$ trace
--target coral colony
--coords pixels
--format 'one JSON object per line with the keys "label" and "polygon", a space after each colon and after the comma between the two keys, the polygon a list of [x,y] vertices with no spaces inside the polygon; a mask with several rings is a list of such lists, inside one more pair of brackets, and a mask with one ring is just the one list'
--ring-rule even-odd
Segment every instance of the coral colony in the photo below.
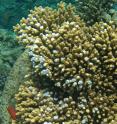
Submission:
{"label": "coral colony", "polygon": [[113,11],[114,14],[117,12],[113,10],[115,9],[112,9],[115,2],[116,3],[117,1],[115,0],[96,0],[98,1],[94,0],[76,0],[75,4],[77,11],[81,18],[83,18],[85,22],[89,25],[91,25],[95,23],[96,22],[100,22],[98,21],[105,20],[107,22],[111,20],[114,20],[116,22],[114,18],[117,18],[111,14],[110,11]]}
{"label": "coral colony", "polygon": [[[15,96],[16,100],[17,120],[12,123],[23,124],[88,124],[108,124],[109,122],[114,120],[115,111],[114,106],[116,100],[117,100],[116,96],[117,94],[116,90],[117,82],[117,29],[115,25],[112,21],[107,24],[103,22],[96,23],[90,27],[86,26],[85,24],[75,12],[75,8],[71,4],[67,5],[61,1],[58,5],[58,9],[53,9],[48,7],[44,8],[40,7],[35,7],[33,11],[32,9],[29,14],[27,18],[28,19],[22,18],[19,25],[18,23],[14,28],[15,33],[16,32],[18,41],[22,44],[29,49],[29,54],[33,69],[33,78],[27,81],[21,85],[18,92]],[[36,84],[40,83],[41,88]],[[39,79],[45,79],[42,81]]]}

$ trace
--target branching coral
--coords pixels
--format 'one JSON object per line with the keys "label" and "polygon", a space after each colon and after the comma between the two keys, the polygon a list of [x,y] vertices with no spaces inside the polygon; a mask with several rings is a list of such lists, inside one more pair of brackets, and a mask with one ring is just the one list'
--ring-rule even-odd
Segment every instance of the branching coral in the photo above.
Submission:
{"label": "branching coral", "polygon": [[[27,20],[23,19],[21,22],[21,27],[18,24],[15,29],[15,30],[19,30],[18,32],[19,36],[18,39],[23,43],[28,45],[26,46],[31,48],[30,54],[31,58],[31,60],[35,69],[36,70],[34,71],[39,73],[39,75],[47,76],[55,82],[57,86],[65,87],[66,88],[67,83],[70,79],[71,83],[72,85],[74,80],[75,80],[73,76],[78,72],[75,71],[77,71],[75,67],[73,67],[73,64],[78,66],[77,60],[75,60],[76,56],[75,55],[74,60],[73,60],[69,58],[73,58],[72,54],[75,50],[77,46],[77,44],[86,40],[86,38],[82,37],[84,33],[81,28],[82,27],[83,28],[84,27],[84,23],[80,20],[78,16],[74,16],[73,9],[69,4],[66,9],[65,11],[65,7],[63,3],[61,3],[59,8],[58,11],[54,11],[48,8],[45,9],[41,8],[35,8],[35,9],[29,16]],[[20,29],[23,25],[24,27],[21,31]],[[35,17],[35,14],[39,15],[37,16],[39,17]],[[26,26],[25,20],[26,21],[28,26]],[[36,42],[32,45],[33,41],[35,41]],[[81,51],[80,47],[79,49],[79,53]],[[75,42],[72,41],[73,37]],[[74,84],[74,88],[76,85],[78,84]],[[35,20],[37,22],[32,22]],[[73,21],[77,20],[77,22]],[[68,81],[67,81],[67,77],[68,77]],[[69,52],[70,50],[72,53]],[[36,19],[39,18],[39,20]],[[35,25],[35,27],[32,26]],[[62,82],[62,84],[59,83]],[[71,87],[70,85],[69,88]]]}
{"label": "branching coral", "polygon": [[[87,98],[81,93],[79,97],[78,98],[78,102],[74,101],[72,97],[70,96],[63,97],[62,93],[61,96],[58,96],[56,91],[49,90],[48,88],[44,89],[41,89],[35,85],[35,83],[31,80],[29,81],[27,81],[22,85],[20,87],[17,94],[15,96],[17,103],[16,102],[17,117],[17,121],[15,122],[13,122],[13,124],[17,123],[18,124],[22,123],[26,124],[30,123],[31,124],[47,124],[45,123],[54,124],[58,124],[63,123],[68,124],[83,124],[87,123],[91,124],[95,123],[98,124],[102,122],[107,123],[111,120],[115,119],[114,118],[114,111],[109,108],[112,108],[114,96],[106,97],[108,96],[103,96],[100,94],[96,94],[95,92],[91,91],[88,92],[88,96],[89,95]],[[110,118],[104,118],[108,116]],[[87,100],[88,97],[88,102]]]}
{"label": "branching coral", "polygon": [[17,113],[17,123],[18,123],[22,122],[26,124],[31,123],[31,124],[40,123],[46,124],[47,123],[51,124],[64,123],[77,124],[81,123],[79,122],[80,118],[82,120],[81,122],[82,124],[87,123],[100,123],[103,116],[104,117],[105,117],[107,113],[109,113],[109,118],[103,120],[106,124],[108,121],[113,119],[113,111],[109,112],[108,111],[111,109],[107,108],[112,105],[112,97],[108,98],[106,96],[104,97],[103,98],[101,94],[97,96],[98,95],[93,92],[89,93],[90,97],[88,103],[87,100],[82,95],[77,99],[79,100],[78,104],[73,100],[71,96],[67,96],[65,99],[61,94],[61,99],[58,99],[59,96],[55,95],[56,92],[54,92],[46,88],[46,89],[41,90],[34,85],[34,81],[33,83],[31,79],[30,81],[25,82],[24,84],[20,86],[18,93],[15,97],[17,101],[16,107]]}
{"label": "branching coral", "polygon": [[99,66],[98,64],[98,69],[97,69],[95,77],[93,81],[96,82],[97,82],[97,84],[96,88],[99,90],[101,86],[101,91],[104,92],[105,90],[112,93],[112,92],[116,92],[117,80],[117,48],[117,30],[113,22],[111,22],[108,24],[104,23],[100,22],[102,23],[97,23],[91,27],[89,29],[88,35],[87,35],[89,39],[92,43],[98,52],[99,56],[98,55],[98,59],[100,62]]}
{"label": "branching coral", "polygon": [[[72,97],[64,98],[63,100],[59,100],[59,102],[57,97],[52,97],[53,93],[54,92],[47,90],[49,89],[40,90],[34,85],[34,81],[33,83],[30,79],[30,81],[25,82],[25,84],[21,85],[18,92],[20,92],[19,93],[15,95],[17,102],[16,111],[17,109],[17,119],[19,123],[18,124],[21,122],[23,122],[26,124],[35,124],[40,123],[47,124],[45,123],[52,124],[57,124],[63,122],[67,122],[71,121],[71,124],[79,123],[79,121],[78,121],[80,117],[78,113],[79,113],[77,107],[75,110],[75,104],[77,104],[73,101]],[[76,120],[75,122],[73,121]]]}
{"label": "branching coral", "polygon": [[[47,87],[52,87],[57,88],[65,94],[67,94],[67,97],[71,96],[76,105],[75,110],[79,109],[79,113],[81,117],[80,120],[82,124],[87,124],[85,123],[93,124],[108,123],[114,119],[114,112],[115,112],[112,108],[116,101],[117,71],[117,29],[113,22],[111,22],[108,24],[102,22],[94,24],[92,27],[86,27],[84,22],[75,13],[75,9],[70,4],[67,6],[61,2],[58,6],[58,10],[54,10],[49,8],[36,7],[32,10],[27,19],[22,19],[19,24],[14,27],[14,29],[18,36],[17,37],[20,42],[30,49],[29,55],[30,55],[33,68],[37,78],[43,79],[47,79],[50,81],[45,82]],[[42,80],[40,83],[43,86]],[[23,114],[23,112],[20,116],[20,119]]]}

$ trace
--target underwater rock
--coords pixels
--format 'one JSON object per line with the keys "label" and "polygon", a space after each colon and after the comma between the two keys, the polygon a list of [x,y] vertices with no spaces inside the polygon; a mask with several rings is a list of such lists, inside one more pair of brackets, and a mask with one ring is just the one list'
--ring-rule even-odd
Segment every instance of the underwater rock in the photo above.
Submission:
{"label": "underwater rock", "polygon": [[5,86],[3,92],[1,97],[0,95],[0,120],[3,122],[0,124],[9,124],[10,118],[9,114],[8,113],[6,108],[11,104],[12,104],[15,102],[12,103],[12,102],[14,98],[14,95],[18,90],[20,84],[25,81],[24,76],[29,73],[29,72],[31,68],[31,66],[30,68],[31,64],[29,60],[28,53],[28,51],[25,51],[17,60],[13,67],[5,84]]}
{"label": "underwater rock", "polygon": [[[0,71],[1,69],[0,74],[0,80],[1,78],[0,82],[1,87],[3,86],[1,84],[4,84],[7,77],[10,71],[10,70],[12,67],[17,58],[23,51],[23,47],[18,44],[15,37],[15,34],[10,31],[8,31],[4,29],[0,29]],[[4,88],[0,88],[0,90],[4,90],[2,89]],[[3,81],[2,79],[3,76]]]}

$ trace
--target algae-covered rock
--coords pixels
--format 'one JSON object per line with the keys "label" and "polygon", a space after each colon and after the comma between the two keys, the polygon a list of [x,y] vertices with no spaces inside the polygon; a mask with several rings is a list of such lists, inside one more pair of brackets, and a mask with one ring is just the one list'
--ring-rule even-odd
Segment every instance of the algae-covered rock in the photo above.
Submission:
{"label": "algae-covered rock", "polygon": [[2,91],[4,86],[4,83],[10,71],[18,56],[21,54],[23,50],[22,49],[23,47],[18,44],[16,38],[15,39],[15,34],[10,31],[8,31],[4,29],[0,29],[0,91]]}
{"label": "algae-covered rock", "polygon": [[0,98],[0,120],[1,120],[0,124],[9,124],[10,119],[9,115],[7,111],[7,107],[11,104],[14,104],[11,102],[15,100],[12,99],[14,98],[14,94],[16,93],[18,89],[20,84],[25,80],[24,78],[25,74],[28,74],[31,68],[30,66],[30,62],[28,57],[28,53],[26,50],[18,59],[14,65],[12,70],[11,71],[7,80],[5,84],[4,90],[2,96]]}

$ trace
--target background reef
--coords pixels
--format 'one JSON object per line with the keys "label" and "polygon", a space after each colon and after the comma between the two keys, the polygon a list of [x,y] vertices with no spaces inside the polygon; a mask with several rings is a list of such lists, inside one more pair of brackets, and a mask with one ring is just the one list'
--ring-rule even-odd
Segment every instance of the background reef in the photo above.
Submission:
{"label": "background reef", "polygon": [[[61,1],[62,0],[1,0],[0,3],[0,27],[7,29],[12,29],[12,26],[16,24],[22,17],[26,17],[28,15],[30,8],[31,10],[34,6],[38,6],[40,5],[44,7],[47,6],[49,6],[53,8],[56,8],[57,3]],[[74,0],[65,0],[67,3],[72,2],[74,2]]]}
{"label": "background reef", "polygon": [[[57,3],[58,3],[62,0],[60,0],[4,0],[0,1],[0,27],[7,29],[12,29],[12,26],[16,24],[21,18],[22,17],[26,17],[28,14],[30,9],[31,9],[35,6],[44,6],[42,7],[48,6],[52,8],[56,8]],[[97,21],[100,21],[102,19],[108,21],[112,20],[117,21],[116,14],[117,16],[117,6],[116,8],[117,1],[115,0],[97,0],[99,1],[93,0],[63,0],[63,1],[67,3],[71,3],[76,6],[77,11],[80,16],[88,23],[86,24],[93,24]]]}
{"label": "background reef", "polygon": [[22,47],[18,44],[16,40],[15,35],[13,32],[3,29],[0,29],[0,94],[1,92],[4,88],[4,84],[8,75],[16,60],[22,52],[23,51],[23,47]]}
{"label": "background reef", "polygon": [[[117,93],[116,91],[117,83],[117,28],[116,30],[117,22],[117,0],[108,0],[75,0],[77,1],[69,0],[63,0],[65,3],[73,3],[68,5],[61,3],[57,5],[61,0],[1,0],[0,4],[0,71],[0,92],[0,96],[0,123],[4,124],[13,123],[43,123],[56,124],[64,122],[66,124],[83,124],[87,123],[90,124],[94,123],[96,124],[105,123],[116,124],[117,120]],[[17,120],[12,122],[6,109],[9,104],[15,106],[17,111]],[[17,40],[15,35],[12,31],[12,26],[19,22],[21,22],[15,26],[14,29],[17,34]],[[25,46],[27,50],[21,55]],[[27,17],[21,20],[21,17]],[[42,7],[36,7],[34,6],[41,6]],[[45,7],[47,6],[52,8]],[[39,117],[43,116],[43,118]]]}
{"label": "background reef", "polygon": [[88,25],[91,25],[95,23],[96,22],[103,21],[101,20],[108,22],[112,20],[117,22],[117,14],[116,9],[114,5],[115,5],[117,1],[115,0],[96,0],[98,1],[94,0],[76,0],[77,11],[81,18],[83,18]]}

